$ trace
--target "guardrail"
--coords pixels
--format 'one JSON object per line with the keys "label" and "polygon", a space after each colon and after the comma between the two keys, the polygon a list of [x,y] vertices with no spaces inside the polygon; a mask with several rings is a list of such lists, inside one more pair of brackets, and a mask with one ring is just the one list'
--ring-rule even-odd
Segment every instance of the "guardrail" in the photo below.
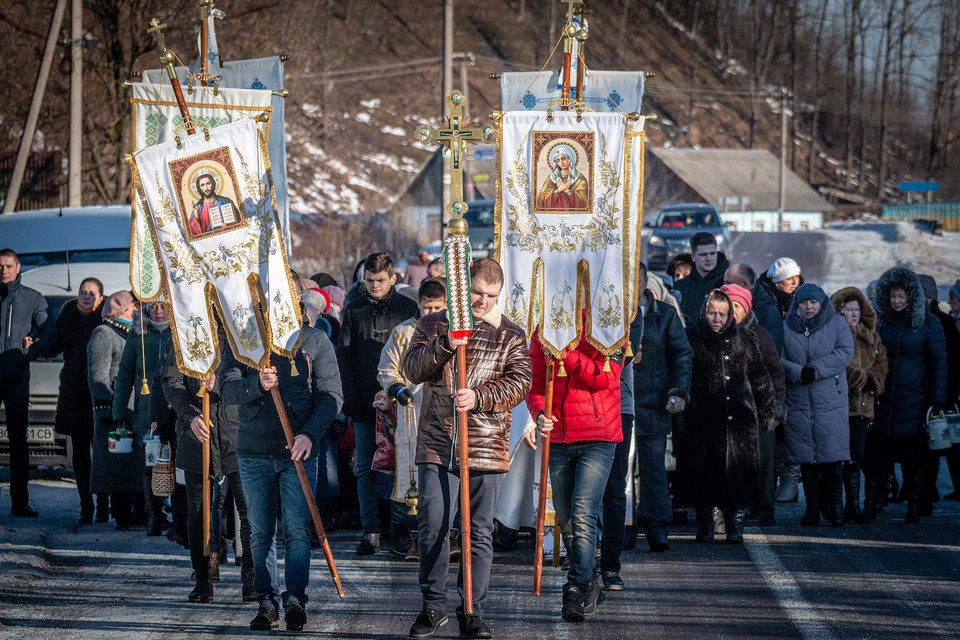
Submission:
{"label": "guardrail", "polygon": [[883,218],[888,219],[919,219],[932,220],[938,222],[944,231],[960,231],[960,199],[952,201],[928,202],[920,202],[905,204],[889,204],[883,206]]}

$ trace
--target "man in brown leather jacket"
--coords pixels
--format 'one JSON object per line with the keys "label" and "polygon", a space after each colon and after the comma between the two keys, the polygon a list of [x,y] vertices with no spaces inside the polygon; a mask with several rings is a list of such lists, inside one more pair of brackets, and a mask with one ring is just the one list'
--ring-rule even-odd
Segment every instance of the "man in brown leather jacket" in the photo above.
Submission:
{"label": "man in brown leather jacket", "polygon": [[[500,313],[496,303],[503,285],[503,271],[492,259],[476,259],[471,268],[471,305],[475,326],[468,339],[454,339],[450,334],[446,312],[433,313],[421,319],[403,358],[403,372],[412,383],[424,383],[415,462],[418,466],[420,582],[424,606],[410,631],[409,638],[428,638],[447,622],[445,584],[449,560],[449,531],[459,495],[459,449],[452,449],[454,410],[467,411],[470,481],[470,508],[473,615],[463,615],[462,570],[457,581],[462,603],[457,609],[461,638],[489,638],[493,635],[481,619],[487,595],[492,558],[493,517],[499,485],[509,466],[509,433],[512,409],[526,398],[532,383],[531,365],[524,331]],[[467,388],[455,389],[455,351],[460,344],[466,345]]]}

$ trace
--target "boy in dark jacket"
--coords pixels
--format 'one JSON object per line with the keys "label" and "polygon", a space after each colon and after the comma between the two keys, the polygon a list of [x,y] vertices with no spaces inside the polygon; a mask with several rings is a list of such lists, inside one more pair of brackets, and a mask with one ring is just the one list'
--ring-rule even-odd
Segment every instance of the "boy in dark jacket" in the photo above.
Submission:
{"label": "boy in dark jacket", "polygon": [[393,289],[397,279],[390,256],[382,252],[369,255],[363,265],[365,294],[353,299],[344,310],[337,351],[337,356],[344,395],[343,412],[354,419],[358,476],[358,496],[364,537],[357,549],[357,555],[373,555],[379,551],[380,524],[378,514],[377,476],[371,467],[376,447],[376,416],[373,404],[375,393],[379,391],[378,368],[381,352],[394,327],[417,314],[417,303],[413,300],[399,294]]}

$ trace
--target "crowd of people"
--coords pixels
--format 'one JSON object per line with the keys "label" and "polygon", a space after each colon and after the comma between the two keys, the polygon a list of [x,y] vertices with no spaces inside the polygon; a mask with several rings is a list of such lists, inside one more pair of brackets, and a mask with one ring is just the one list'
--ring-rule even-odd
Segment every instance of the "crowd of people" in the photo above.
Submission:
{"label": "crowd of people", "polygon": [[[519,428],[517,408],[530,420],[522,441],[532,450],[549,438],[552,502],[568,565],[559,612],[574,623],[594,613],[608,592],[622,590],[621,558],[642,532],[652,553],[670,550],[670,529],[695,511],[697,542],[743,543],[745,525],[775,525],[777,503],[796,501],[802,488],[806,507],[800,525],[868,524],[891,502],[907,502],[903,521],[917,524],[941,498],[960,501],[960,454],[945,455],[955,491],[939,497],[935,484],[943,452],[927,450],[926,420],[954,407],[960,392],[960,279],[949,290],[950,314],[941,311],[934,279],[894,266],[863,290],[849,286],[830,295],[804,278],[795,259],[780,257],[759,274],[750,264],[729,264],[710,233],[697,233],[690,240],[690,253],[674,257],[663,277],[641,268],[638,310],[622,349],[604,354],[582,334],[578,345],[554,359],[497,308],[504,275],[495,260],[477,259],[471,266],[473,330],[467,339],[450,333],[443,263],[420,252],[400,283],[391,256],[380,252],[364,259],[346,289],[328,274],[292,278],[300,294],[303,329],[295,358],[275,357],[260,371],[235,358],[221,334],[222,363],[205,381],[182,374],[172,345],[168,305],[162,300],[141,303],[128,291],[105,293],[99,280],[88,277],[54,321],[41,295],[20,284],[20,261],[12,249],[0,250],[0,393],[10,430],[12,515],[36,517],[29,503],[26,440],[30,361],[63,353],[56,431],[72,437],[80,524],[113,522],[117,530],[143,529],[148,536],[164,535],[190,550],[193,586],[189,602],[210,602],[233,536],[244,600],[259,603],[250,629],[277,628],[282,604],[287,629],[304,628],[311,545],[318,543],[295,466],[304,466],[325,528],[358,528],[357,556],[377,555],[388,540],[390,554],[418,562],[423,607],[409,632],[412,638],[431,637],[447,620],[447,566],[460,559],[459,468],[462,453],[455,443],[459,412],[468,416],[472,612],[463,608],[463,572],[457,577],[461,603],[456,612],[462,638],[492,637],[483,619],[495,550],[516,548],[516,533],[497,519],[499,489],[511,465],[510,429]],[[155,438],[168,445],[181,478],[170,496],[157,491],[143,450]],[[209,442],[212,512],[204,512],[204,442]],[[277,523],[282,522],[286,574],[281,582],[276,567]],[[119,429],[134,438],[131,454],[110,452]],[[456,385],[455,354],[464,347],[467,386]],[[285,406],[295,438],[286,440],[274,400]],[[210,425],[203,421],[200,396],[210,396]],[[202,538],[206,518],[212,522],[208,541]]]}

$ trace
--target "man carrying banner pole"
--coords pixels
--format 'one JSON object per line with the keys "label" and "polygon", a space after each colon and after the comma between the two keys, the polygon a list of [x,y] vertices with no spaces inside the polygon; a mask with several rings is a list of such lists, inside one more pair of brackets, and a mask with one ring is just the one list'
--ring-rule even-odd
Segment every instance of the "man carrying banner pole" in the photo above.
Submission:
{"label": "man carrying banner pole", "polygon": [[[216,370],[220,355],[214,315],[218,316],[229,343],[220,375],[222,397],[228,402],[241,405],[238,454],[251,527],[255,580],[261,608],[251,624],[252,629],[270,629],[278,624],[275,559],[276,505],[278,492],[284,496],[287,590],[280,595],[284,603],[288,630],[301,630],[307,618],[303,608],[309,568],[310,538],[304,505],[312,517],[339,595],[344,595],[311,490],[316,478],[316,460],[309,457],[316,438],[323,437],[343,401],[333,349],[328,341],[310,346],[301,342],[300,319],[279,224],[267,158],[267,139],[258,132],[254,119],[248,118],[181,140],[159,144],[136,152],[131,158],[135,191],[144,210],[149,212],[151,244],[158,249],[163,286],[171,300],[173,344],[178,367],[185,375],[205,379]],[[237,204],[217,211],[217,224],[210,230],[189,226],[190,207],[198,198],[203,175],[214,193]],[[131,264],[141,259],[132,249]],[[177,102],[186,111],[181,94]],[[269,392],[273,407],[265,400]]]}
{"label": "man carrying banner pole", "polygon": [[[499,485],[509,465],[509,433],[512,409],[526,397],[531,385],[531,366],[523,330],[502,315],[496,301],[504,282],[502,270],[493,259],[477,259],[470,269],[469,311],[475,324],[467,339],[453,336],[448,312],[433,313],[420,320],[403,359],[403,374],[414,384],[423,384],[423,407],[428,408],[420,417],[416,458],[419,493],[418,511],[420,568],[419,577],[424,606],[409,632],[409,638],[430,638],[447,621],[445,583],[449,560],[449,532],[452,519],[456,511],[464,440],[469,445],[469,459],[469,509],[472,615],[466,612],[464,571],[457,578],[463,604],[457,610],[461,638],[489,638],[493,636],[483,620],[492,560],[493,517]],[[455,412],[469,414],[462,437],[454,441]],[[455,354],[462,351],[466,383],[456,384]],[[463,532],[467,531],[467,515],[464,511]]]}

